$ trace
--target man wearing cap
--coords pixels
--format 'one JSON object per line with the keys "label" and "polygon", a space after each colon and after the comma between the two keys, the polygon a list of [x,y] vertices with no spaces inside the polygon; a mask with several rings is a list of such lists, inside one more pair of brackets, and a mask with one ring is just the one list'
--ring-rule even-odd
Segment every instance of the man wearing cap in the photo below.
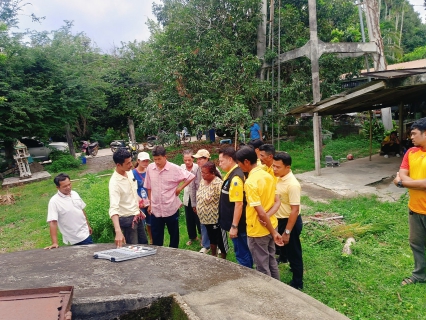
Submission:
{"label": "man wearing cap", "polygon": [[[193,154],[193,158],[195,158],[198,166],[199,167],[198,172],[195,183],[198,187],[199,186],[201,178],[201,168],[204,164],[208,162],[210,158],[210,154],[208,150],[204,149],[200,149],[194,156]],[[206,253],[209,251],[210,247],[210,242],[207,231],[205,225],[201,224],[202,247],[200,251],[200,253]]]}
{"label": "man wearing cap", "polygon": [[148,152],[141,152],[138,154],[137,165],[133,170],[133,174],[137,182],[138,187],[137,192],[141,200],[139,202],[139,207],[141,212],[139,216],[140,216],[140,220],[138,226],[138,244],[148,244],[147,236],[145,230],[145,225],[148,232],[150,239],[150,244],[152,244],[151,221],[151,216],[147,212],[147,208],[149,204],[148,195],[148,191],[143,187],[144,181],[146,177],[146,169],[150,162],[150,158]]}
{"label": "man wearing cap", "polygon": [[197,177],[188,185],[184,188],[184,192],[183,201],[185,208],[185,213],[187,230],[189,241],[185,244],[190,246],[193,242],[198,240],[197,233],[197,229],[199,234],[201,234],[201,228],[199,219],[197,213],[196,208],[197,204],[196,195],[199,185],[200,178],[196,179],[200,172],[198,169],[198,165],[194,163],[193,154],[193,150],[183,150],[183,158],[184,164],[180,165],[183,169],[192,173]]}
{"label": "man wearing cap", "polygon": [[166,225],[170,236],[170,247],[178,248],[179,244],[179,209],[182,205],[179,196],[180,192],[195,178],[195,175],[188,171],[186,171],[174,164],[167,161],[166,154],[166,149],[162,146],[155,146],[152,152],[154,163],[148,164],[144,186],[148,191],[148,196],[150,203],[148,207],[148,214],[151,214],[151,227],[153,239],[153,244],[159,246],[163,246],[164,240],[164,229]]}
{"label": "man wearing cap", "polygon": [[119,148],[113,155],[113,159],[116,166],[115,170],[109,182],[109,193],[110,203],[109,214],[113,222],[115,233],[115,243],[117,247],[121,247],[124,244],[138,244],[138,238],[137,227],[140,219],[139,198],[137,194],[137,183],[132,171],[132,157],[130,152],[125,149]]}

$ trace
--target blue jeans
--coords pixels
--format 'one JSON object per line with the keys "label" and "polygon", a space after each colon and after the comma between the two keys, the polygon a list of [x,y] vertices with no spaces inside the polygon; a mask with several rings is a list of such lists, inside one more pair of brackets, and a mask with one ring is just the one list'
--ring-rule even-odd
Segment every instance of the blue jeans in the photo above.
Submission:
{"label": "blue jeans", "polygon": [[414,269],[412,273],[412,278],[420,282],[425,282],[426,280],[425,268],[426,268],[425,252],[426,236],[426,215],[422,214],[418,214],[414,212],[410,211],[409,218],[409,240],[410,246],[412,250],[414,258]]}
{"label": "blue jeans", "polygon": [[237,237],[238,238],[233,238],[231,239],[233,243],[236,259],[239,264],[249,268],[253,268],[253,259],[250,252],[247,241],[247,234],[238,232]]}
{"label": "blue jeans", "polygon": [[75,245],[82,245],[93,244],[93,241],[91,235],[89,235],[86,239],[78,243],[74,244]]}
{"label": "blue jeans", "polygon": [[153,245],[159,246],[163,246],[164,240],[164,229],[166,225],[170,236],[170,240],[169,247],[178,248],[179,244],[179,210],[177,210],[176,213],[171,216],[167,217],[155,217],[154,213],[151,216],[151,226]]}
{"label": "blue jeans", "polygon": [[203,248],[210,249],[210,242],[206,227],[205,226],[204,224],[200,224],[201,226],[202,245]]}

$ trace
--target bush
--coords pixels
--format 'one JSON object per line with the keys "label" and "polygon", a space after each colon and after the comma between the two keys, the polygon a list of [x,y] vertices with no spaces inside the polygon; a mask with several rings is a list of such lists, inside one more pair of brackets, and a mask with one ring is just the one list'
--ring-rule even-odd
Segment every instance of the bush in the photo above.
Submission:
{"label": "bush", "polygon": [[81,163],[80,160],[74,158],[71,154],[65,154],[61,156],[58,159],[53,161],[51,165],[48,166],[49,171],[56,172],[66,171],[66,170],[75,168],[79,168]]}

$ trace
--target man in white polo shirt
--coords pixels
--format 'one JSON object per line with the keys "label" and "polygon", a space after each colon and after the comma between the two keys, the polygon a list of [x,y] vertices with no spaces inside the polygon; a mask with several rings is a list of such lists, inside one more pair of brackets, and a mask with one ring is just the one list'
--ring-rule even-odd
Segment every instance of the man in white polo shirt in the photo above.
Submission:
{"label": "man in white polo shirt", "polygon": [[52,244],[44,249],[51,249],[59,247],[58,242],[57,232],[58,226],[62,235],[63,241],[66,244],[76,245],[91,244],[93,243],[91,236],[92,230],[87,219],[84,209],[86,205],[77,192],[71,190],[71,183],[70,178],[66,173],[61,173],[53,179],[58,191],[49,201],[47,221],[50,226],[50,235],[52,240]]}

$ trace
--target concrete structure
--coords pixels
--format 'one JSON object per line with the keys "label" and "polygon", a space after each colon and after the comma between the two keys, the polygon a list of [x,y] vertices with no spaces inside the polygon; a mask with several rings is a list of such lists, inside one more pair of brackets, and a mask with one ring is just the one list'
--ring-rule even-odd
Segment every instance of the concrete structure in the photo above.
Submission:
{"label": "concrete structure", "polygon": [[100,244],[88,246],[73,246],[50,250],[33,250],[0,255],[0,289],[4,290],[69,285],[74,286],[73,310],[73,319],[111,319],[120,315],[129,310],[137,310],[148,306],[163,298],[168,298],[175,294],[176,300],[188,319],[327,319],[339,320],[347,318],[307,295],[263,274],[228,261],[191,251],[160,247],[155,255],[117,263],[93,258],[93,252],[112,248],[114,244]]}
{"label": "concrete structure", "polygon": [[40,172],[34,172],[30,178],[22,179],[18,178],[20,177],[13,177],[7,178],[3,180],[2,187],[3,189],[11,187],[14,187],[22,184],[26,184],[38,181],[45,180],[51,178],[51,176],[47,171],[44,171]]}
{"label": "concrete structure", "polygon": [[339,167],[330,167],[322,168],[322,176],[317,176],[312,172],[307,172],[296,175],[297,179],[306,184],[311,184],[330,191],[341,197],[352,197],[362,195],[367,196],[376,195],[380,199],[384,201],[397,201],[401,195],[407,192],[407,189],[397,187],[393,184],[393,180],[402,162],[402,158],[394,157],[385,158],[378,154],[372,155],[370,162],[369,157],[356,159],[355,160],[342,162]]}

